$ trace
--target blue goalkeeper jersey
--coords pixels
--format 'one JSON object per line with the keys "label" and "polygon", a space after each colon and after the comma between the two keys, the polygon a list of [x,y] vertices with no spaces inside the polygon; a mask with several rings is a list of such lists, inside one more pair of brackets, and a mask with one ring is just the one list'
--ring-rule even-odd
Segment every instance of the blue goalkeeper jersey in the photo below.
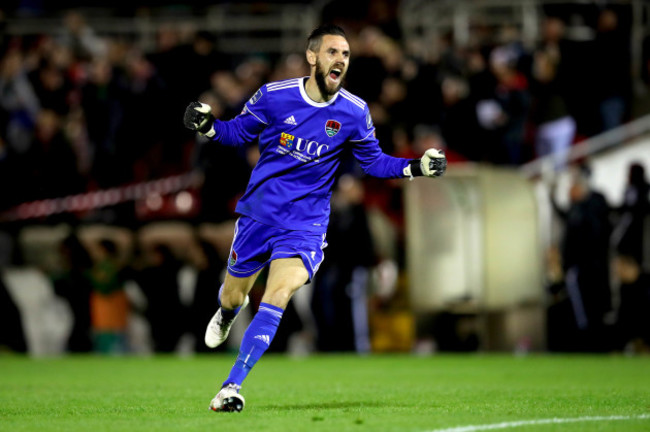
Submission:
{"label": "blue goalkeeper jersey", "polygon": [[381,178],[393,178],[404,177],[403,171],[410,160],[388,156],[382,152],[375,136],[375,130],[367,104],[360,98],[342,89],[327,102],[318,103],[310,99],[305,90],[306,77],[264,84],[246,104],[241,114],[229,121],[216,120],[214,126],[216,134],[212,139],[225,145],[236,146],[252,143],[258,136],[260,158],[253,170],[245,193],[236,205],[236,211],[265,224],[286,229],[326,233],[330,212],[330,200],[337,170],[340,164],[343,150],[348,146],[366,174]]}

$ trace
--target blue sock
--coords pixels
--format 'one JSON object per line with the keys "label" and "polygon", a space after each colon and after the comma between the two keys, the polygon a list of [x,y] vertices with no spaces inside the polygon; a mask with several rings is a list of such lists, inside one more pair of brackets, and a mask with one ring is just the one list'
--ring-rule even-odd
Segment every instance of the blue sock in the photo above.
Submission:
{"label": "blue sock", "polygon": [[234,309],[228,309],[224,308],[221,304],[221,297],[224,286],[223,283],[220,287],[218,295],[218,302],[219,306],[222,310],[222,316],[226,319],[231,319],[238,314],[241,309],[241,306],[238,307]]}
{"label": "blue sock", "polygon": [[252,368],[268,348],[275,335],[283,314],[284,310],[278,307],[265,303],[260,303],[259,309],[245,332],[240,348],[239,354],[236,361],[223,385],[234,383],[240,386]]}

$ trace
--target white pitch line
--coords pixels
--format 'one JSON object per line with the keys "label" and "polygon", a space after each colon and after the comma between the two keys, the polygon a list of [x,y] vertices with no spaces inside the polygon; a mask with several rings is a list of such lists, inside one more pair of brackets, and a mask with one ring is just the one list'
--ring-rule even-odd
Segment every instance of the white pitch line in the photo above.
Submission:
{"label": "white pitch line", "polygon": [[491,424],[462,426],[449,428],[432,430],[427,432],[473,432],[513,428],[524,426],[535,425],[557,424],[587,422],[615,421],[636,420],[650,419],[650,414],[640,414],[642,415],[624,416],[592,416],[572,418],[555,418],[517,421],[497,423]]}

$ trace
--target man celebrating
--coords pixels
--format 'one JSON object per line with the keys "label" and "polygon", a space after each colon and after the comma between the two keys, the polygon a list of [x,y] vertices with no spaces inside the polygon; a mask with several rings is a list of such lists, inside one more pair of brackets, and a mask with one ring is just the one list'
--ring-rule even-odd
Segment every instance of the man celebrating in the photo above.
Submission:
{"label": "man celebrating", "polygon": [[447,163],[443,153],[435,149],[428,149],[421,159],[410,160],[388,156],[381,151],[367,104],[341,87],[349,65],[350,49],[344,31],[338,26],[324,25],[315,29],[308,38],[306,55],[311,71],[311,76],[270,83],[262,86],[246,104],[241,114],[229,121],[215,120],[207,103],[193,102],[185,110],[184,125],[222,144],[236,146],[245,145],[258,138],[261,157],[252,172],[247,189],[235,208],[241,216],[237,221],[225,280],[219,291],[219,308],[207,327],[204,342],[210,347],[216,347],[224,341],[238,312],[248,304],[248,295],[256,278],[263,268],[270,264],[266,288],[259,309],[245,332],[236,361],[218,393],[211,401],[210,408],[215,411],[242,411],[245,399],[239,393],[242,383],[251,369],[270,345],[289,300],[298,289],[312,279],[324,257],[325,239],[330,211],[330,198],[343,151],[350,146],[354,156],[367,174],[381,178],[393,178],[422,176],[435,177],[442,175]]}

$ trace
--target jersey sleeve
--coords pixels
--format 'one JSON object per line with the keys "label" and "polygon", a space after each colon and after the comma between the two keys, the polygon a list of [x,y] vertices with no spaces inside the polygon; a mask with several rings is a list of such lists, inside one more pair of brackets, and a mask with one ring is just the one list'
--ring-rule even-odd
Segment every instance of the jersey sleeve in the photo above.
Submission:
{"label": "jersey sleeve", "polygon": [[215,135],[212,139],[222,144],[230,146],[241,146],[253,142],[262,131],[268,126],[269,122],[267,115],[267,106],[268,97],[265,86],[262,86],[246,103],[241,113],[231,120],[227,121],[216,120],[214,125]]}
{"label": "jersey sleeve", "polygon": [[409,163],[409,159],[392,157],[384,153],[379,146],[379,142],[375,134],[375,129],[367,104],[363,113],[363,118],[360,118],[356,123],[355,129],[348,140],[352,145],[352,151],[354,156],[365,173],[374,177],[383,178],[400,178],[405,177],[404,170]]}

